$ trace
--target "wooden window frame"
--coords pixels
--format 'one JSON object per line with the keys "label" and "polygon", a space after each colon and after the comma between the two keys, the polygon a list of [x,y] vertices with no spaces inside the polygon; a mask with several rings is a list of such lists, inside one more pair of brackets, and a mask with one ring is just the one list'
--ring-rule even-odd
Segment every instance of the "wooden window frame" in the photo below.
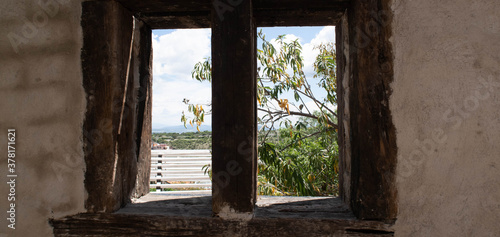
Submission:
{"label": "wooden window frame", "polygon": [[[82,20],[84,43],[82,51],[82,69],[88,104],[84,126],[86,170],[85,184],[88,194],[86,205],[88,212],[113,212],[126,204],[133,195],[140,196],[149,191],[149,168],[150,156],[147,151],[151,128],[151,29],[166,28],[212,28],[213,78],[214,139],[213,146],[213,171],[216,176],[213,189],[213,210],[215,215],[223,216],[231,213],[252,215],[256,200],[257,129],[256,124],[256,28],[271,26],[309,26],[336,25],[339,101],[340,190],[342,199],[359,219],[380,220],[394,220],[397,213],[395,179],[396,155],[396,138],[388,103],[391,92],[389,86],[393,78],[389,0],[217,0],[213,1],[179,0],[164,1],[144,0],[118,0],[114,1],[83,1]],[[228,103],[227,98],[234,98],[231,104],[239,106],[238,110],[220,103]],[[129,92],[138,90],[144,95],[142,101]],[[132,36],[140,41],[135,45],[130,45]],[[130,116],[124,118],[124,108],[129,110]]]}

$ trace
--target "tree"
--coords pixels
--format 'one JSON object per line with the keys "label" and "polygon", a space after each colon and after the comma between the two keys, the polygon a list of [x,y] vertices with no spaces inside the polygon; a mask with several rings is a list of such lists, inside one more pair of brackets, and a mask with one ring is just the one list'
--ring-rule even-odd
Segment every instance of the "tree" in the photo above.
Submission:
{"label": "tree", "polygon": [[[325,99],[319,99],[315,96],[303,69],[302,47],[297,40],[287,42],[284,35],[280,36],[276,39],[277,48],[267,40],[261,30],[257,36],[262,40],[262,48],[258,49],[257,58],[261,66],[258,70],[258,84],[257,91],[258,109],[263,115],[258,117],[258,122],[261,126],[259,133],[259,193],[274,195],[317,195],[336,194],[335,184],[337,176],[338,162],[338,150],[336,138],[336,134],[338,127],[336,109],[337,102],[336,87],[336,56],[333,43],[323,44],[316,46],[319,51],[314,64],[315,77],[318,81],[317,85],[326,91]],[[211,111],[205,111],[202,105],[189,104],[189,99],[183,101],[188,105],[189,117],[183,112],[181,119],[185,125],[189,123],[198,127],[204,122],[204,116]],[[211,61],[208,57],[204,62],[197,63],[192,72],[193,79],[200,81],[211,81]],[[291,122],[290,117],[301,117],[295,124]],[[278,141],[271,139],[273,131],[278,133],[274,138],[282,138]],[[293,101],[289,100],[286,95],[292,93]],[[312,101],[312,107],[306,104],[307,100]]]}

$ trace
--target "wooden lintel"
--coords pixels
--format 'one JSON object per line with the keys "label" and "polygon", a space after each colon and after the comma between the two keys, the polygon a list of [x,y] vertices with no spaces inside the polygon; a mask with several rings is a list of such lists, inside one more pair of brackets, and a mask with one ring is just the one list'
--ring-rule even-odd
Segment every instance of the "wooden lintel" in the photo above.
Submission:
{"label": "wooden lintel", "polygon": [[210,11],[206,12],[185,12],[163,13],[153,13],[141,14],[137,17],[142,20],[148,24],[152,29],[177,29],[200,28],[211,28],[211,15]]}
{"label": "wooden lintel", "polygon": [[343,14],[343,11],[338,9],[317,9],[313,10],[305,9],[300,9],[296,10],[254,10],[254,15],[257,27],[291,26],[317,26],[336,25],[340,20]]}
{"label": "wooden lintel", "polygon": [[137,13],[147,13],[170,12],[174,12],[205,11],[209,12],[212,7],[212,0],[116,0],[119,2],[125,7],[131,11]]}
{"label": "wooden lintel", "polygon": [[[257,27],[280,26],[314,26],[333,25],[337,23],[349,4],[350,0],[312,0],[308,1],[296,0],[256,0],[253,4],[253,13]],[[139,18],[145,22],[153,29],[205,28],[211,27],[211,12],[214,8],[213,1],[201,0],[197,1],[191,0],[192,1],[173,0],[169,1],[147,0],[140,1],[124,0],[119,0],[120,3],[135,14]],[[235,8],[221,0],[230,11]]]}
{"label": "wooden lintel", "polygon": [[[214,0],[116,0],[119,2],[125,7],[135,13],[157,13],[161,12],[165,13],[170,12],[196,12],[203,11],[208,12],[213,8]],[[345,8],[352,0],[310,0],[306,1],[302,0],[253,0],[253,6],[254,10],[281,10],[285,9],[292,10],[317,8],[326,9]],[[226,0],[218,0],[217,2],[228,5],[231,8],[233,3]]]}
{"label": "wooden lintel", "polygon": [[[316,10],[305,10],[254,10],[254,16],[257,27],[291,26],[317,26],[336,25],[340,20],[344,12],[336,9]],[[210,13],[206,12],[187,12],[185,13],[171,13],[165,14],[161,13],[147,14],[140,15],[139,18],[148,24],[153,29],[176,29],[199,28],[211,28]]]}

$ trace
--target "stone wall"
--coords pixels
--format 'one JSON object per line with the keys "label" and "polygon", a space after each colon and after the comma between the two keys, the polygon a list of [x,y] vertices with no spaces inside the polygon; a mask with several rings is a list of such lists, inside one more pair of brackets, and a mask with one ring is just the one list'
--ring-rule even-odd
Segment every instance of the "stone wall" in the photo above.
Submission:
{"label": "stone wall", "polygon": [[[83,134],[82,127],[86,103],[82,80],[80,52],[82,45],[82,37],[80,24],[81,4],[80,0],[3,0],[0,6],[0,84],[0,152],[2,157],[0,161],[0,207],[1,217],[0,236],[39,236],[49,236],[53,233],[47,219],[61,217],[84,211],[84,201],[86,197],[84,186]],[[16,172],[18,176],[15,180],[16,230],[7,229],[6,219],[9,203],[7,196],[10,192],[7,183],[7,131],[10,127],[16,129]]]}
{"label": "stone wall", "polygon": [[500,232],[500,166],[499,162],[500,146],[500,23],[500,4],[496,1],[447,0],[443,1],[413,1],[393,0],[392,7],[394,11],[393,31],[393,46],[395,57],[393,92],[390,105],[397,132],[399,213],[396,228],[396,236],[498,236]]}

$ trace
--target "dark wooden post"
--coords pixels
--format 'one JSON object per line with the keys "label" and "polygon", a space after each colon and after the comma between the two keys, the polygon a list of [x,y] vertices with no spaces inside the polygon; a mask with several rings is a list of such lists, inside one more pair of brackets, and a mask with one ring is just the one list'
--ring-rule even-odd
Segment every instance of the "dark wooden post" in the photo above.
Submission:
{"label": "dark wooden post", "polygon": [[213,172],[213,181],[212,202],[214,214],[223,218],[227,217],[234,218],[248,218],[252,216],[256,198],[256,164],[257,160],[256,137],[256,49],[255,45],[256,31],[252,14],[252,0],[226,1],[215,0],[213,4],[212,17],[212,60],[213,64],[212,101],[213,120],[212,124],[213,134],[213,156],[212,160]]}
{"label": "dark wooden post", "polygon": [[[132,182],[129,177],[134,177],[134,167],[129,161],[134,159],[135,154],[118,148],[130,146],[134,140],[127,140],[125,134],[131,133],[128,123],[133,121],[133,115],[128,116],[125,120],[123,115],[129,115],[129,111],[135,111],[135,105],[131,103],[123,103],[127,93],[126,89],[129,85],[127,78],[127,71],[130,54],[133,26],[133,14],[116,2],[112,1],[90,1],[82,3],[82,30],[84,35],[82,53],[82,61],[83,83],[87,97],[86,119],[83,126],[83,130],[85,146],[85,161],[87,165],[85,175],[85,185],[88,196],[85,204],[88,212],[113,212],[125,204],[130,192],[127,182]],[[125,124],[124,129],[120,131],[120,124]],[[121,131],[123,135],[119,135]]]}
{"label": "dark wooden post", "polygon": [[136,96],[137,100],[137,115],[135,136],[137,159],[137,175],[133,197],[138,198],[148,193],[149,193],[149,188],[151,164],[151,148],[152,136],[151,132],[152,128],[152,72],[152,32],[148,25],[140,21],[136,21],[136,32],[139,34],[134,38],[138,48],[134,48],[134,52],[138,51],[136,56],[137,58],[133,60],[134,64],[134,75],[133,77],[137,82],[139,89]]}
{"label": "dark wooden post", "polygon": [[391,94],[390,85],[393,80],[393,60],[392,45],[390,41],[392,16],[388,0],[353,0],[348,12],[349,39],[348,54],[349,66],[350,70],[348,100],[349,127],[344,131],[349,133],[350,146],[343,147],[349,149],[351,160],[350,165],[351,171],[350,202],[353,213],[360,219],[381,220],[388,220],[395,219],[397,215],[397,190],[395,184],[395,175],[397,156],[396,134],[389,106],[389,99]]}
{"label": "dark wooden post", "polygon": [[112,212],[129,203],[131,196],[139,197],[149,192],[150,166],[151,118],[151,58],[151,30],[148,25],[134,18],[133,13],[116,2],[112,1],[87,1],[82,4],[82,30],[84,37],[84,42],[82,50],[82,65],[83,83],[87,96],[87,109],[83,132],[85,144],[85,160],[86,164],[85,185],[88,195],[86,206],[88,212]]}
{"label": "dark wooden post", "polygon": [[339,128],[338,133],[339,161],[339,184],[340,196],[345,202],[350,204],[351,196],[350,188],[351,186],[351,141],[349,105],[345,103],[349,100],[349,89],[352,85],[351,75],[353,74],[349,65],[350,61],[349,46],[348,22],[347,13],[346,13],[336,26],[336,50],[337,54],[336,59],[337,67],[337,92],[338,112],[337,110]]}

